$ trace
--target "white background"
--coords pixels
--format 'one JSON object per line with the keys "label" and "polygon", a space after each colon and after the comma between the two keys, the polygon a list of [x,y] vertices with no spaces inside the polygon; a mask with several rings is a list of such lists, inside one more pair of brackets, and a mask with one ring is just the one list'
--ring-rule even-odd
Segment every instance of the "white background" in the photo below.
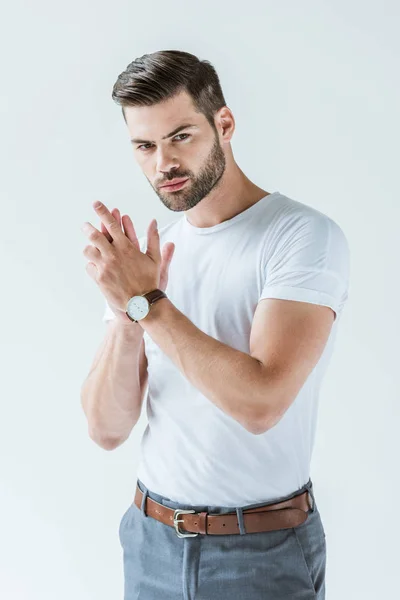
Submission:
{"label": "white background", "polygon": [[162,227],[179,216],[163,206],[134,161],[120,108],[110,98],[116,78],[136,56],[164,49],[186,50],[211,61],[219,74],[227,103],[235,115],[237,126],[232,145],[238,166],[261,188],[282,193],[325,212],[341,225],[350,242],[352,263],[350,296],[343,314],[332,360],[322,388],[318,429],[311,474],[328,544],[327,600],[365,600],[394,597],[398,587],[399,423],[399,181],[399,6],[396,1],[351,0],[229,3],[101,2],[95,0],[60,2],[15,0],[2,7],[0,102],[1,293],[0,538],[0,597],[9,600],[115,600],[123,597],[122,551],[118,537],[118,525],[134,494],[140,438],[146,424],[144,413],[128,441],[114,452],[103,451],[89,438],[79,392],[104,332],[104,300],[94,281],[86,274],[83,249],[88,240],[79,228],[87,220],[100,227],[91,204],[96,198],[131,215],[140,236],[154,216]]}

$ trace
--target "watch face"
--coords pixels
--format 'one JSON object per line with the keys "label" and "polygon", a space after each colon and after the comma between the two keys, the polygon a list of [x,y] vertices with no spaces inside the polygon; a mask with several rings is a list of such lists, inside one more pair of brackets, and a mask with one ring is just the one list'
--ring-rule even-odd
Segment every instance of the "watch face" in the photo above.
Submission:
{"label": "watch face", "polygon": [[150,308],[150,304],[146,298],[142,296],[134,296],[128,301],[127,308],[127,313],[132,319],[139,320],[145,317],[148,313]]}

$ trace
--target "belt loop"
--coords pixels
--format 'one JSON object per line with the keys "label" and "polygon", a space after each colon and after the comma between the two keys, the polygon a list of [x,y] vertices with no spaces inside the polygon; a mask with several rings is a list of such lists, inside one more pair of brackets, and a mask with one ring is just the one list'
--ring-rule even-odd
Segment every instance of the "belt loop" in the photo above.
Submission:
{"label": "belt loop", "polygon": [[241,507],[237,507],[236,510],[238,521],[240,533],[240,535],[246,534],[245,524],[244,523],[243,511]]}
{"label": "belt loop", "polygon": [[305,485],[305,487],[308,491],[311,497],[312,503],[311,509],[310,507],[311,512],[314,512],[315,508],[315,501],[313,489],[312,490],[313,485],[311,479],[309,479],[309,480]]}
{"label": "belt loop", "polygon": [[146,500],[148,495],[148,491],[146,487],[143,493],[141,504],[141,510],[145,517],[149,517],[148,516],[146,513]]}

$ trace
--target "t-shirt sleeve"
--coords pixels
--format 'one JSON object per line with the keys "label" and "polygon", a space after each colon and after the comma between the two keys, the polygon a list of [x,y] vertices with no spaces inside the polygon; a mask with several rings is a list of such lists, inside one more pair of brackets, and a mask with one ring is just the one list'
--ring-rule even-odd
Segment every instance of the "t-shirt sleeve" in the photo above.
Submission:
{"label": "t-shirt sleeve", "polygon": [[328,216],[321,214],[319,215],[310,215],[295,219],[293,223],[282,229],[277,237],[276,247],[272,249],[266,260],[265,269],[266,277],[260,298],[276,298],[306,302],[328,306],[332,308],[335,313],[335,319],[340,315],[348,298],[349,277],[350,269],[350,256],[348,243],[344,233],[338,224]]}
{"label": "t-shirt sleeve", "polygon": [[[105,322],[115,318],[116,315],[110,307],[106,299],[104,299],[105,305],[105,310],[103,314],[102,321]],[[145,253],[147,246],[147,233],[146,235],[139,238],[138,239],[141,251]]]}

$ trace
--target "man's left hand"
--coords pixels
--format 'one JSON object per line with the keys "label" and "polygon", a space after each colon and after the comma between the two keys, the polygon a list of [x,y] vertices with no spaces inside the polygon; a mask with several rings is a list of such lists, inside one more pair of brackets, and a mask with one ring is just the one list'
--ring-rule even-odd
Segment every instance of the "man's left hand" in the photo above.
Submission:
{"label": "man's left hand", "polygon": [[125,221],[132,235],[128,235],[122,231],[121,226],[104,204],[100,203],[98,208],[94,202],[93,207],[111,237],[112,241],[103,233],[88,222],[83,225],[82,229],[91,242],[84,250],[84,255],[91,260],[86,266],[87,273],[96,281],[107,301],[118,309],[125,311],[129,299],[135,295],[140,295],[158,288],[160,281],[161,259],[160,244],[156,219],[151,220],[147,233],[147,253],[140,252],[132,222],[127,215]]}

